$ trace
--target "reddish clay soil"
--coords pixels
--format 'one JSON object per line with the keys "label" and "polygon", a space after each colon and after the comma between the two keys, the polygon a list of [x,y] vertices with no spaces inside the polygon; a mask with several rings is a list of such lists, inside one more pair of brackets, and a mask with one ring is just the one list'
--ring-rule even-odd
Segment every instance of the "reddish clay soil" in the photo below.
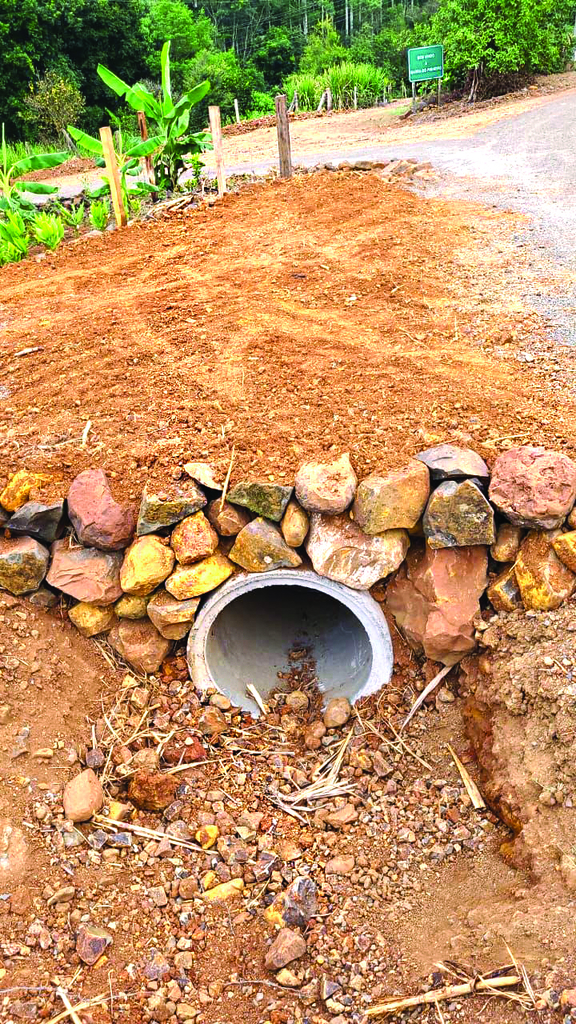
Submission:
{"label": "reddish clay soil", "polygon": [[[235,447],[234,479],[247,472],[288,480],[303,457],[349,449],[361,474],[405,460],[406,456],[439,440],[469,440],[488,458],[518,438],[531,437],[572,450],[575,441],[570,390],[555,391],[540,358],[530,365],[517,362],[516,353],[543,341],[546,325],[523,304],[526,252],[509,244],[516,218],[469,204],[424,199],[371,174],[342,172],[247,187],[213,207],[205,207],[163,223],[141,223],[98,239],[84,238],[39,261],[9,266],[0,274],[0,350],[2,354],[0,470],[6,475],[21,465],[49,469],[67,480],[85,466],[101,465],[116,478],[118,491],[136,500],[147,478],[173,475],[187,459],[214,458],[226,466]],[[88,420],[91,425],[84,448],[81,439]]]}

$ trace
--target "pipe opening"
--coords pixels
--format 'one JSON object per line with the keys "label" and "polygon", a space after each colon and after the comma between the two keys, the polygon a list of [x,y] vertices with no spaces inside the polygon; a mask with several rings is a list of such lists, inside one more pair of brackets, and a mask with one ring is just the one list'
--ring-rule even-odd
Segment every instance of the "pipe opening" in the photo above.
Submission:
{"label": "pipe opening", "polygon": [[306,646],[315,660],[319,687],[329,700],[332,696],[345,696],[352,701],[366,685],[371,673],[373,660],[371,643],[367,633],[357,616],[339,600],[306,587],[278,585],[242,594],[230,602],[215,618],[206,638],[205,651],[206,666],[213,682],[238,704],[246,700],[246,683],[252,683],[264,699],[272,689],[283,688],[277,673],[290,671],[289,653]]}

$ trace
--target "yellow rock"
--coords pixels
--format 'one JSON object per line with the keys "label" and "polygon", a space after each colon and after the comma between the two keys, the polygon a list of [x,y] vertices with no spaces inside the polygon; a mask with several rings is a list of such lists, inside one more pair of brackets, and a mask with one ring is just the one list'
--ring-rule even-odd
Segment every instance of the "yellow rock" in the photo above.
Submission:
{"label": "yellow rock", "polygon": [[202,886],[203,892],[213,888],[217,885],[218,881],[218,877],[214,871],[210,870],[203,875],[202,880]]}
{"label": "yellow rock", "polygon": [[487,595],[493,607],[498,611],[511,611],[522,606],[522,601],[514,566],[510,566],[496,577],[488,588]]}
{"label": "yellow rock", "polygon": [[118,821],[127,821],[132,815],[132,809],[131,805],[123,803],[119,801],[111,800],[109,806],[108,817],[113,820]]}
{"label": "yellow rock", "polygon": [[148,534],[139,538],[127,549],[121,569],[120,576],[120,584],[125,593],[142,597],[148,595],[169,576],[173,568],[175,560],[174,552],[158,535]]}
{"label": "yellow rock", "polygon": [[0,503],[6,511],[13,512],[17,510],[28,501],[31,491],[41,488],[42,485],[51,481],[53,477],[45,474],[28,472],[27,470],[18,470],[10,479],[0,495]]}
{"label": "yellow rock", "polygon": [[562,536],[558,529],[545,531],[531,530],[523,542],[514,568],[524,607],[528,610],[540,610],[545,611],[558,608],[573,592],[576,586],[576,575],[567,568],[558,558],[553,546],[554,542]]}
{"label": "yellow rock", "polygon": [[235,878],[215,886],[204,892],[203,897],[206,902],[211,902],[224,901],[236,898],[240,896],[244,888],[244,881],[240,878]]}
{"label": "yellow rock", "polygon": [[559,559],[572,571],[576,573],[576,530],[563,534],[556,538],[553,543],[554,550]]}
{"label": "yellow rock", "polygon": [[234,567],[228,558],[220,552],[216,552],[215,554],[191,566],[178,568],[165,582],[166,591],[179,600],[183,600],[201,595],[214,589],[227,579],[233,573]]}
{"label": "yellow rock", "polygon": [[114,607],[118,617],[134,620],[145,618],[147,614],[148,597],[125,594],[116,603]]}
{"label": "yellow rock", "polygon": [[285,927],[285,923],[281,911],[282,902],[279,903],[273,902],[264,911],[263,915],[266,922],[271,925],[281,928]]}
{"label": "yellow rock", "polygon": [[114,606],[101,607],[87,602],[80,602],[68,611],[69,618],[80,632],[87,637],[92,637],[111,630],[115,622]]}
{"label": "yellow rock", "polygon": [[196,841],[201,845],[204,850],[208,850],[214,845],[220,834],[218,826],[214,825],[203,825],[195,834]]}

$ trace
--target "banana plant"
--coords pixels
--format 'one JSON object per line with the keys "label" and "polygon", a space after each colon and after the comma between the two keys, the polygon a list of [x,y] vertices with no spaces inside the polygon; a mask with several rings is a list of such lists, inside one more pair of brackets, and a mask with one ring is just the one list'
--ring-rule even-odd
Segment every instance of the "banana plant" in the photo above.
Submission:
{"label": "banana plant", "polygon": [[27,206],[33,206],[22,196],[23,192],[41,195],[55,194],[59,188],[41,182],[25,181],[19,180],[25,175],[30,172],[58,166],[69,158],[70,154],[67,151],[37,154],[24,158],[9,165],[5,135],[4,123],[2,126],[2,134],[0,176],[0,211],[17,210]]}
{"label": "banana plant", "polygon": [[130,86],[104,66],[98,65],[97,72],[105,84],[121,97],[136,111],[143,111],[155,127],[156,137],[161,141],[153,158],[156,181],[161,188],[175,190],[181,174],[186,166],[186,156],[198,154],[212,147],[210,132],[189,132],[189,123],[192,108],[204,98],[210,89],[210,82],[204,81],[175,101],[172,92],[170,74],[170,40],[164,44],[161,53],[161,95],[159,99],[141,84]]}
{"label": "banana plant", "polygon": [[[127,179],[136,176],[140,173],[140,158],[151,155],[157,150],[161,140],[158,135],[130,146],[124,150],[121,131],[117,131],[115,142],[115,151],[120,174],[123,196],[126,203],[131,195],[140,195],[158,191],[158,186],[141,180],[131,183]],[[103,168],[105,164],[102,144],[100,140],[73,126],[68,126],[68,131],[77,143],[96,157],[96,163]],[[108,178],[103,174],[102,179],[104,184],[88,193],[91,200],[109,194],[110,190]]]}

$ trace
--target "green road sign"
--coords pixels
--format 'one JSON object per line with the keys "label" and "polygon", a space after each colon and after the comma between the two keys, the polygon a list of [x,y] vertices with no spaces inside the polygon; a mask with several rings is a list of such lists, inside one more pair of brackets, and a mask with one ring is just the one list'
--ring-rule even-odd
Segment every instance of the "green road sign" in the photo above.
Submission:
{"label": "green road sign", "polygon": [[408,48],[408,69],[410,82],[418,82],[442,78],[444,73],[444,49],[442,45],[433,45],[426,47]]}

